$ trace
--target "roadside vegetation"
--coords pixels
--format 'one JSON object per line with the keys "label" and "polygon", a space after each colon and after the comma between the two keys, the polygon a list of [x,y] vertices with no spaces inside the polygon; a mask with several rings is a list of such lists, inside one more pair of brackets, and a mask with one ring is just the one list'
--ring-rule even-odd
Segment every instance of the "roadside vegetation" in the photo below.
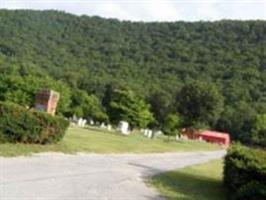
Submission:
{"label": "roadside vegetation", "polygon": [[219,146],[202,142],[192,141],[172,141],[168,142],[167,138],[163,136],[155,139],[149,139],[138,134],[133,134],[129,136],[124,136],[118,133],[114,132],[109,132],[95,128],[91,128],[87,129],[83,128],[69,128],[65,136],[62,141],[56,144],[39,145],[35,144],[26,144],[16,143],[18,144],[4,143],[0,144],[0,156],[10,156],[29,155],[33,153],[48,152],[76,153],[80,152],[89,153],[148,153],[171,152],[198,151],[206,151],[217,150],[221,148]]}
{"label": "roadside vegetation", "polygon": [[52,116],[44,112],[39,112],[35,110],[30,110],[18,105],[11,103],[6,103],[0,102],[0,143],[9,142],[13,143],[42,144],[55,143],[61,140],[64,136],[67,129],[69,125],[69,121],[61,117],[56,116]]}
{"label": "roadside vegetation", "polygon": [[223,186],[222,176],[223,172],[223,160],[216,160],[205,164],[197,165],[178,170],[165,173],[154,176],[149,183],[157,189],[161,194],[164,197],[168,200],[226,200],[226,192]]}
{"label": "roadside vegetation", "polygon": [[266,198],[266,151],[258,149],[254,149],[237,144],[230,147],[227,156],[225,157],[224,176],[224,182],[226,187],[228,191],[228,200],[265,200]]}

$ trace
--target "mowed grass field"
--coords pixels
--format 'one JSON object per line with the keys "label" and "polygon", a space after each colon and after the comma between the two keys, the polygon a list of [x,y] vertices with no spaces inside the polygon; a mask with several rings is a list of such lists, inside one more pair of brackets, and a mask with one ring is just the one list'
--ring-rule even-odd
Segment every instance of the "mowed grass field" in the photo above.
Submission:
{"label": "mowed grass field", "polygon": [[149,184],[157,188],[158,191],[168,200],[225,200],[225,189],[223,188],[222,179],[223,164],[222,160],[216,160],[205,164],[197,165],[178,170],[157,175],[153,177]]}
{"label": "mowed grass field", "polygon": [[146,153],[173,152],[196,151],[206,151],[217,150],[221,148],[219,146],[202,142],[194,141],[172,141],[168,142],[166,138],[162,137],[154,139],[149,139],[139,134],[133,134],[129,136],[124,136],[118,133],[114,132],[110,132],[91,127],[89,128],[75,128],[71,127],[68,130],[63,140],[56,144],[46,145],[24,144],[12,144],[8,143],[0,144],[0,156],[10,156],[29,155],[33,153],[46,152],[51,152],[74,153],[80,152],[89,153]]}

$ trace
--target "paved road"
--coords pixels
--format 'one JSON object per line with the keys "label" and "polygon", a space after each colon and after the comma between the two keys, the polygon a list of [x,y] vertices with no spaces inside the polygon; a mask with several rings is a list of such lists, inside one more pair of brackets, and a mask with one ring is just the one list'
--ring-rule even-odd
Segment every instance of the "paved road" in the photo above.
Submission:
{"label": "paved road", "polygon": [[146,186],[144,182],[145,178],[158,173],[199,163],[203,163],[224,156],[225,151],[218,151],[214,152],[181,153],[149,154],[139,155],[133,154],[111,155],[88,154],[68,155],[51,153],[43,154],[38,154],[31,157],[0,158],[0,199],[3,200],[157,200],[161,199],[158,193],[153,189]]}

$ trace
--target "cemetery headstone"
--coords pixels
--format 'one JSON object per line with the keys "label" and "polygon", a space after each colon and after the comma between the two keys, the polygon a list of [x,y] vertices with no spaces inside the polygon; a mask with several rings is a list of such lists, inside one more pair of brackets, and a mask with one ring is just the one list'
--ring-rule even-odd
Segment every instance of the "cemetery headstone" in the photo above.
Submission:
{"label": "cemetery headstone", "polygon": [[79,118],[77,122],[77,123],[78,126],[82,126],[83,122],[83,119],[81,118]]}
{"label": "cemetery headstone", "polygon": [[58,92],[52,90],[44,89],[42,90],[41,90],[36,94],[35,101],[35,109],[37,110],[46,112],[52,115],[55,115],[58,101],[59,101],[60,95]]}
{"label": "cemetery headstone", "polygon": [[153,136],[153,134],[152,130],[148,129],[147,133],[147,137],[150,138],[154,137]]}
{"label": "cemetery headstone", "polygon": [[181,139],[179,135],[176,135],[176,139],[177,141]]}
{"label": "cemetery headstone", "polygon": [[107,126],[107,130],[110,131],[112,130],[112,127],[109,123]]}
{"label": "cemetery headstone", "polygon": [[86,123],[87,125],[87,120],[85,119],[84,118],[82,125],[82,127],[85,127]]}
{"label": "cemetery headstone", "polygon": [[106,128],[105,123],[101,123],[100,128]]}
{"label": "cemetery headstone", "polygon": [[147,138],[148,134],[148,129],[144,129],[144,136],[146,136]]}
{"label": "cemetery headstone", "polygon": [[129,129],[129,123],[125,121],[120,121],[118,127],[119,131],[123,134],[125,135],[129,135],[130,133],[128,129]]}

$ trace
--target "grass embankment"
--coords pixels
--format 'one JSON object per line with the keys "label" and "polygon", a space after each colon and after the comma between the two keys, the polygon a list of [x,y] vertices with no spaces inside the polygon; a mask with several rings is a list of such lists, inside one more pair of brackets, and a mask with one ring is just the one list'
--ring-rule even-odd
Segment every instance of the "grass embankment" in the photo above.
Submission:
{"label": "grass embankment", "polygon": [[225,190],[222,183],[222,178],[223,164],[221,159],[217,161],[212,161],[208,163],[189,167],[175,171],[165,173],[154,176],[151,181],[151,184],[156,187],[161,194],[168,200],[225,200]]}
{"label": "grass embankment", "polygon": [[57,144],[47,145],[18,144],[9,144],[11,143],[0,144],[0,156],[11,156],[28,155],[32,153],[46,152],[50,151],[68,153],[86,152],[89,153],[144,153],[167,152],[197,151],[204,150],[216,150],[220,148],[218,146],[201,142],[193,141],[177,141],[167,142],[165,138],[149,139],[137,134],[133,134],[129,136],[124,136],[114,132],[109,132],[92,128],[87,129],[77,128],[69,128],[65,136],[62,141]]}

